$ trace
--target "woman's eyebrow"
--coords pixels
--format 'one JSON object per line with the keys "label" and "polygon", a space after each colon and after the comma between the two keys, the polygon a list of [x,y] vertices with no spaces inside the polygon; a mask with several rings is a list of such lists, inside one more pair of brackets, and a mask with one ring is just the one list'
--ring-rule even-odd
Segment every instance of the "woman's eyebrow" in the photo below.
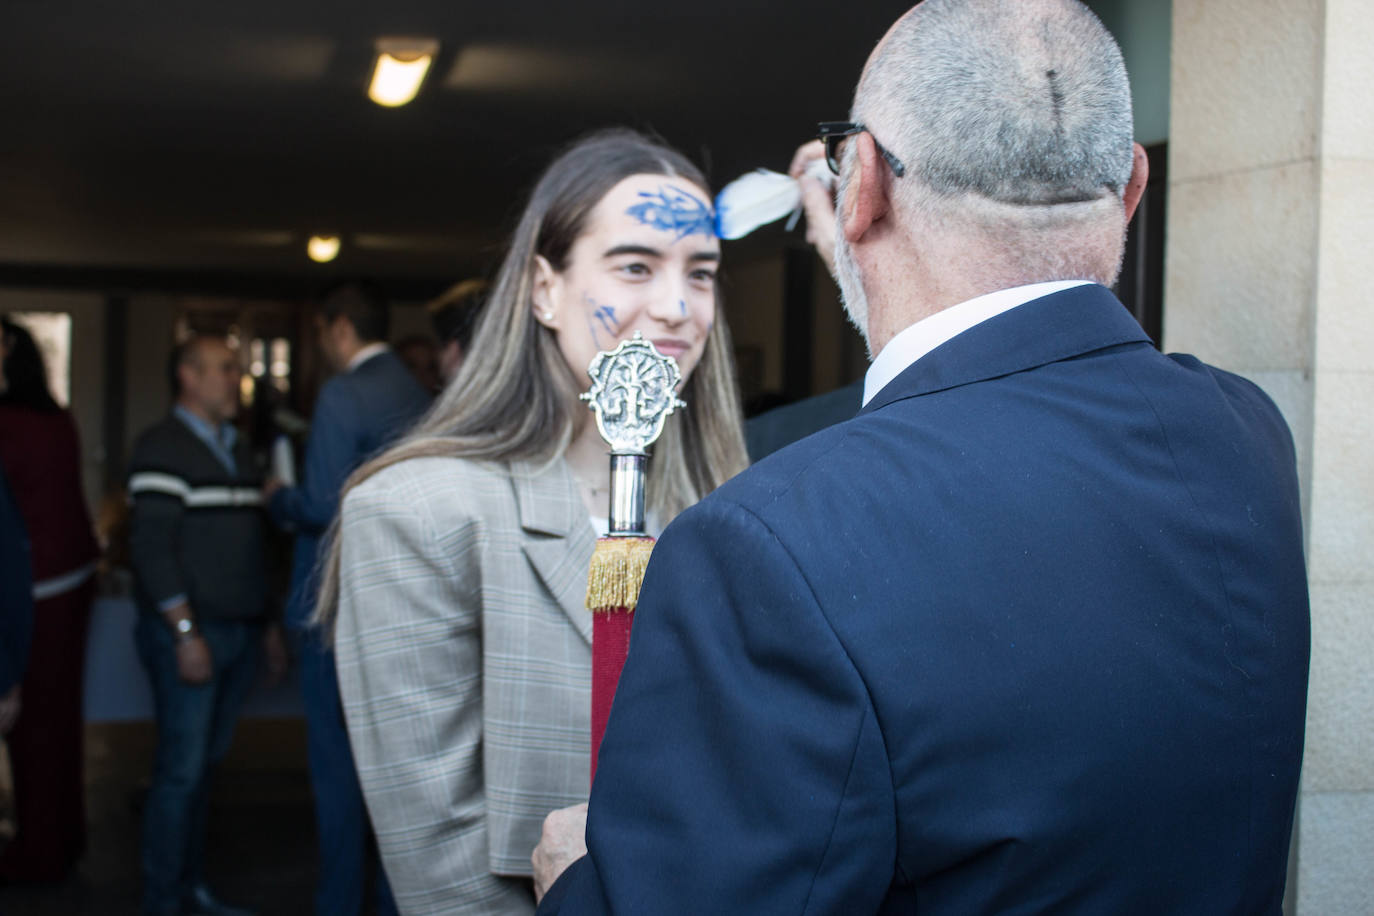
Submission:
{"label": "woman's eyebrow", "polygon": [[[610,258],[622,255],[637,255],[661,259],[666,257],[661,250],[648,246],[636,244],[620,244],[612,247],[603,254],[603,258]],[[719,251],[705,250],[698,250],[687,257],[690,262],[718,262],[722,259]]]}
{"label": "woman's eyebrow", "polygon": [[663,258],[663,253],[659,250],[649,246],[634,244],[621,244],[608,249],[603,255],[604,259],[622,255],[631,254],[659,258]]}

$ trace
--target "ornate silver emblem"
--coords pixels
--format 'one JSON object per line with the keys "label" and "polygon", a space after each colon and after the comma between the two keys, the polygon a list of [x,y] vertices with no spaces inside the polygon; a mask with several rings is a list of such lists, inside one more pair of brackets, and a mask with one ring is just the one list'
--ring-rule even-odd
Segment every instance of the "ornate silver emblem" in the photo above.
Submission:
{"label": "ornate silver emblem", "polygon": [[588,370],[593,383],[589,391],[581,395],[595,415],[599,432],[614,454],[642,454],[661,435],[667,416],[675,410],[687,406],[675,393],[682,376],[675,360],[661,353],[637,331],[632,339],[621,342],[614,350],[598,353]]}

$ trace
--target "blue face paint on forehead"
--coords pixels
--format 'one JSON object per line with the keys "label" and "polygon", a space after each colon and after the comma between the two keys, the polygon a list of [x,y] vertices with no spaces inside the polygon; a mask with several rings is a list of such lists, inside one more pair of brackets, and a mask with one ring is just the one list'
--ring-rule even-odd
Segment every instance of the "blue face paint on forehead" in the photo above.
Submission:
{"label": "blue face paint on forehead", "polygon": [[715,217],[709,206],[690,193],[674,186],[661,186],[656,193],[638,192],[643,201],[628,208],[626,212],[644,224],[660,230],[675,233],[676,241],[697,233],[711,237],[715,236]]}

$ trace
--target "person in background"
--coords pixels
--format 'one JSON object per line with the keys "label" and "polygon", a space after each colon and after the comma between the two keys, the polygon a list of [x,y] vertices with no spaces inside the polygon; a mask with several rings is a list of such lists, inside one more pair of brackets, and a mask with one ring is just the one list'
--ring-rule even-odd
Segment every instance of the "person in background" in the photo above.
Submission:
{"label": "person in background", "polygon": [[436,335],[441,343],[439,355],[439,369],[445,384],[452,381],[457,375],[470,348],[479,315],[487,297],[488,283],[479,277],[458,282],[426,306]]}
{"label": "person in background", "polygon": [[650,462],[646,493],[650,527],[660,526],[746,465],[729,340],[718,299],[719,242],[714,234],[710,191],[700,171],[678,152],[631,131],[597,133],[574,144],[547,167],[524,211],[461,370],[421,426],[350,479],[319,609],[326,626],[336,617],[340,683],[348,725],[386,869],[403,913],[509,916],[533,911],[528,851],[548,810],[586,798],[590,764],[591,615],[585,607],[588,566],[598,534],[605,533],[609,477],[608,450],[579,394],[588,388],[591,359],[639,332],[680,365],[686,408],[670,416]]}
{"label": "person in background", "polygon": [[1162,355],[1110,289],[1120,269],[1126,228],[1146,186],[1149,160],[1132,138],[1131,90],[1119,47],[1091,10],[1075,0],[926,0],[899,19],[877,45],[860,77],[849,121],[823,124],[827,163],[839,177],[835,263],[846,309],[874,353],[860,414],[772,454],[682,514],[657,543],[640,593],[633,638],[602,745],[589,807],[551,814],[533,858],[541,888],[585,847],[545,896],[540,914],[1026,914],[1280,914],[1303,748],[1311,628],[1294,439],[1274,403],[1255,383],[1182,354]]}
{"label": "person in background", "polygon": [[85,653],[98,550],[83,492],[81,451],[74,419],[51,397],[42,356],[30,332],[17,323],[1,318],[4,387],[0,395],[0,459],[28,533],[32,563],[33,630],[28,665],[22,684],[22,706],[8,740],[15,787],[17,835],[0,856],[0,881],[57,881],[67,874],[86,848],[83,764],[83,694]]}
{"label": "person in background", "polygon": [[[348,916],[361,910],[369,861],[377,860],[370,846],[370,830],[341,708],[333,652],[309,626],[318,587],[315,571],[321,539],[334,519],[344,481],[366,458],[379,452],[419,417],[430,404],[430,397],[386,343],[389,305],[379,289],[368,281],[347,281],[332,288],[321,300],[320,341],[327,362],[336,374],[321,389],[312,418],[301,484],[290,488],[273,479],[263,489],[273,520],[297,534],[286,620],[298,660],[307,722],[309,763],[319,842],[319,872],[314,905],[319,916]],[[379,913],[395,912],[384,872],[376,870],[376,896]]]}
{"label": "person in background", "polygon": [[22,705],[21,681],[27,663],[33,624],[33,609],[30,547],[21,515],[3,470],[0,465],[0,738],[6,735],[13,729]]}
{"label": "person in background", "polygon": [[439,364],[440,351],[438,346],[432,338],[423,334],[414,334],[398,340],[394,345],[396,354],[420,384],[423,389],[432,395],[436,395],[441,391],[443,384]]}
{"label": "person in background", "polygon": [[127,488],[132,504],[129,547],[139,614],[135,635],[140,657],[152,684],[157,724],[157,743],[152,784],[144,806],[142,843],[143,911],[149,916],[189,912],[230,916],[247,912],[219,901],[204,881],[204,856],[211,771],[228,752],[237,720],[262,654],[273,677],[280,677],[286,664],[284,644],[266,584],[265,527],[259,491],[261,483],[248,446],[232,423],[239,409],[239,357],[220,336],[194,336],[175,349],[168,364],[174,404],[168,415],[138,436],[129,463]]}

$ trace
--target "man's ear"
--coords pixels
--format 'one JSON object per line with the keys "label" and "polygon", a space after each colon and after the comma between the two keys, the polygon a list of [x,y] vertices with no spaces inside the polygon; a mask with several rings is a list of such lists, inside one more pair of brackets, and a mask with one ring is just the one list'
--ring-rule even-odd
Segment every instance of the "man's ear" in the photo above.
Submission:
{"label": "man's ear", "polygon": [[1123,193],[1123,202],[1125,210],[1125,220],[1129,224],[1148,184],[1149,166],[1148,157],[1143,147],[1138,143],[1133,143],[1133,165],[1131,174]]}
{"label": "man's ear", "polygon": [[194,361],[180,363],[176,368],[176,372],[179,391],[184,393],[193,390],[195,381],[198,373]]}
{"label": "man's ear", "polygon": [[561,293],[561,278],[545,257],[536,254],[531,296],[531,301],[535,320],[551,329],[559,329]]}
{"label": "man's ear", "polygon": [[872,225],[886,216],[890,206],[887,176],[875,143],[871,135],[865,131],[854,136],[851,141],[857,145],[853,171],[845,197],[845,211],[841,216],[841,227],[847,241],[852,244],[857,243]]}

